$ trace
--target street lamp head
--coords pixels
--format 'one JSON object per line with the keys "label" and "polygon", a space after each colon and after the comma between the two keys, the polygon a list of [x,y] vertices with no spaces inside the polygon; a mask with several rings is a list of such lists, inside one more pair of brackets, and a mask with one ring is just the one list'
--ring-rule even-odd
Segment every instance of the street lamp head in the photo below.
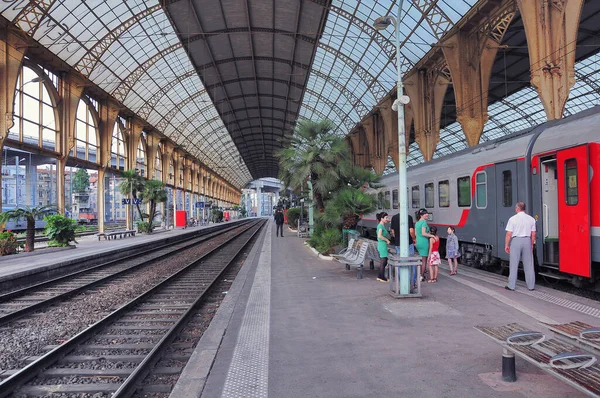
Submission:
{"label": "street lamp head", "polygon": [[389,15],[387,16],[383,16],[378,18],[374,20],[373,27],[377,30],[383,30],[387,29],[390,25],[395,25],[396,21],[394,17]]}
{"label": "street lamp head", "polygon": [[406,105],[410,102],[410,98],[408,97],[409,96],[403,95],[401,96],[393,102],[392,106],[392,110],[396,112],[398,111],[398,107],[401,103],[401,105]]}

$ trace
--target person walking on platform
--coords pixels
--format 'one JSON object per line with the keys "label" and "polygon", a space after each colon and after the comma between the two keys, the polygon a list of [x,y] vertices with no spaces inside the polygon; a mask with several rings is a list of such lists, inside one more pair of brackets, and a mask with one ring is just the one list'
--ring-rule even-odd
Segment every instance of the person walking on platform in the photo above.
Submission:
{"label": "person walking on platform", "polygon": [[276,225],[276,236],[280,236],[283,237],[283,233],[284,215],[282,211],[278,208],[275,213],[274,218]]}
{"label": "person walking on platform", "polygon": [[[400,226],[399,213],[392,217],[391,222],[391,228],[392,236],[394,239],[394,243],[396,247],[396,254],[400,254]],[[408,215],[408,229],[409,251],[409,256],[414,256],[415,252],[415,248],[414,244],[416,240],[415,229],[414,222],[412,216]],[[411,282],[411,286],[416,286],[417,271],[417,267],[411,267],[411,274],[410,278]]]}
{"label": "person walking on platform", "polygon": [[387,282],[388,280],[385,276],[385,268],[388,262],[388,245],[390,242],[389,238],[390,238],[389,234],[385,227],[385,223],[389,222],[388,215],[386,212],[382,212],[375,215],[379,223],[377,227],[377,242],[378,240],[377,248],[381,259],[380,262],[380,267],[377,279],[377,281],[383,282]]}
{"label": "person walking on platform", "polygon": [[505,252],[510,255],[510,267],[508,284],[505,288],[512,291],[515,290],[518,273],[518,262],[522,260],[526,283],[529,290],[534,290],[535,286],[535,274],[533,258],[533,250],[536,238],[536,223],[534,218],[525,213],[526,208],[524,202],[518,202],[515,208],[516,214],[509,219],[506,227],[505,248]]}

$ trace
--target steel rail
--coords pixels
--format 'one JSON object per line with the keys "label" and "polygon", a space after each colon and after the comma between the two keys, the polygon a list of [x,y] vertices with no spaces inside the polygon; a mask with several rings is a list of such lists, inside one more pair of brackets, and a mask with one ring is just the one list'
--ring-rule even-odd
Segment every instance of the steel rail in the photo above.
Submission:
{"label": "steel rail", "polygon": [[233,255],[228,263],[214,276],[212,280],[204,290],[180,318],[162,338],[152,350],[123,383],[119,389],[111,396],[114,398],[129,397],[134,394],[143,380],[151,371],[153,367],[160,359],[160,355],[177,336],[194,314],[196,309],[210,289],[238,256],[241,252],[266,223],[263,223],[253,232]]}
{"label": "steel rail", "polygon": [[[199,243],[204,242],[216,236],[219,236],[247,223],[245,222],[221,229],[208,231],[200,236],[191,236],[176,243],[194,241],[182,247],[180,246],[170,251],[136,265],[131,266],[96,280],[68,290],[36,303],[6,314],[4,315],[0,314],[0,327],[21,317],[65,299],[75,294],[136,270],[153,262],[160,260],[173,254],[174,252],[191,247]],[[133,258],[159,251],[172,246],[172,242],[118,259],[114,260],[86,269],[16,291],[0,296],[0,305],[5,304],[11,299],[18,299],[23,297],[28,294],[34,293],[42,288],[47,288],[58,283],[67,282],[74,282],[73,278],[85,276],[87,274],[117,265]]]}
{"label": "steel rail", "polygon": [[[184,275],[198,265],[200,265],[206,258],[220,249],[230,242],[226,242],[221,245],[216,246],[200,257],[190,263],[182,269],[138,296],[114,311],[99,321],[85,329],[65,342],[29,364],[0,383],[0,398],[8,397],[19,389],[26,383],[40,374],[47,368],[57,362],[90,338],[99,333],[102,329],[116,321],[125,315],[128,311],[165,287],[171,282]],[[259,221],[255,223],[247,223],[243,225],[249,225],[246,231],[257,225],[261,226],[264,225],[264,221]],[[156,355],[156,351],[154,348],[142,362],[145,368],[151,362],[146,360],[150,354]],[[136,372],[135,381],[145,371],[142,369]],[[223,269],[226,269],[233,260],[237,257],[237,252]],[[159,341],[164,343],[167,341],[164,338]],[[249,238],[242,248],[251,240]],[[206,288],[202,296],[209,290]],[[134,371],[140,368],[140,364]],[[127,386],[127,391],[131,388]],[[195,307],[195,304],[189,307]],[[129,383],[133,383],[133,379]],[[252,236],[257,232],[255,231]]]}

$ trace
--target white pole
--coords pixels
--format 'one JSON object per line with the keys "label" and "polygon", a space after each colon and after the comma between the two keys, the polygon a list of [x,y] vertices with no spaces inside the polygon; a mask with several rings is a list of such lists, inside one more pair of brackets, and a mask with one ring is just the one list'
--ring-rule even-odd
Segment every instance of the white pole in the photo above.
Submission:
{"label": "white pole", "polygon": [[[399,181],[398,190],[399,212],[399,223],[400,257],[405,258],[409,256],[408,212],[408,198],[406,160],[406,146],[404,114],[404,105],[398,101],[398,150],[399,155],[398,160],[398,171]],[[401,69],[400,36],[400,24],[403,0],[398,0],[398,7],[397,18],[395,26],[396,31],[397,83],[397,96],[398,100],[403,96],[402,74]],[[410,294],[410,273],[408,267],[400,267],[400,294]]]}
{"label": "white pole", "polygon": [[[409,253],[408,230],[408,200],[406,161],[406,156],[404,112],[404,105],[398,102],[398,151],[399,155],[398,160],[398,174],[399,178],[398,193],[399,206],[400,250],[400,257],[408,257]],[[403,90],[401,70],[400,37],[400,19],[402,8],[403,0],[399,0],[397,18],[395,26],[396,33],[397,81],[397,98],[400,99],[403,95]]]}

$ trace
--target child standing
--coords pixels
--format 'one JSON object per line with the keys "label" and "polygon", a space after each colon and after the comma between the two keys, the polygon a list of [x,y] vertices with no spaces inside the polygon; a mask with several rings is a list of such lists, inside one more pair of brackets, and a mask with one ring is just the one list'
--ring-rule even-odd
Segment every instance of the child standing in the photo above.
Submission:
{"label": "child standing", "polygon": [[430,238],[429,257],[429,270],[431,279],[427,282],[432,283],[436,283],[439,270],[439,266],[441,262],[439,251],[440,238],[437,235],[437,228],[433,225],[430,229],[430,234],[433,236]]}
{"label": "child standing", "polygon": [[455,229],[453,226],[449,226],[447,231],[448,235],[446,243],[446,249],[447,259],[449,264],[450,270],[450,275],[455,275],[457,272],[457,268],[458,264],[457,260],[460,256],[459,249],[459,242],[457,237],[455,234]]}

